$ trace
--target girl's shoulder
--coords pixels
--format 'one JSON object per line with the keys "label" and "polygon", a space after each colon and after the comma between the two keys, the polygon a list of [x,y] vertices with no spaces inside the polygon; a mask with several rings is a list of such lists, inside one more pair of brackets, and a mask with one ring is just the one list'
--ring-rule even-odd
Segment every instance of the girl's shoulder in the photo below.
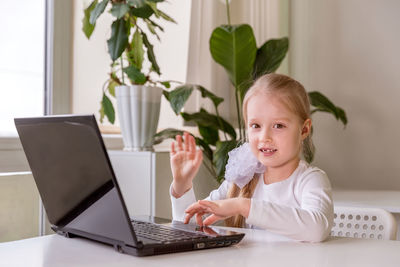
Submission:
{"label": "girl's shoulder", "polygon": [[312,185],[320,187],[331,187],[328,176],[327,176],[326,172],[319,168],[315,166],[313,166],[302,160],[301,160],[299,164],[299,167],[297,175],[297,182],[303,185]]}

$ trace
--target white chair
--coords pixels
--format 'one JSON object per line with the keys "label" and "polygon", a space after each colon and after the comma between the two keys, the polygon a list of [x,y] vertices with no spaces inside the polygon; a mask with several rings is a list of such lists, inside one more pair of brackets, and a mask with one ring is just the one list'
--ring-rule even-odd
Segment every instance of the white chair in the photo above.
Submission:
{"label": "white chair", "polygon": [[343,206],[334,206],[334,223],[331,232],[331,236],[378,239],[391,240],[396,240],[397,228],[397,224],[393,215],[384,209],[374,208],[355,207]]}

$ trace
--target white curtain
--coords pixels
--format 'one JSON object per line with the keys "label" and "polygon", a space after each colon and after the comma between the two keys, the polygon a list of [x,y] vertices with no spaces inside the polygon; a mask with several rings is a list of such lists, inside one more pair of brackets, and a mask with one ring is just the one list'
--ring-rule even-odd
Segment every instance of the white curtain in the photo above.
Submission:
{"label": "white curtain", "polygon": [[[230,122],[236,122],[236,114],[234,93],[234,89],[230,83],[225,70],[212,59],[209,49],[209,40],[213,30],[221,24],[227,24],[227,16],[225,2],[224,0],[192,0],[191,12],[187,80],[188,83],[200,84],[217,95],[226,99],[220,106],[219,110],[221,115]],[[289,0],[232,0],[230,4],[230,10],[231,24],[246,23],[252,25],[257,42],[258,47],[262,45],[267,39],[288,36],[288,10]],[[213,107],[210,101],[202,99],[199,93],[195,93],[188,101],[185,107],[185,111],[192,112],[198,111],[202,107],[212,111]],[[284,62],[282,72],[287,72]]]}

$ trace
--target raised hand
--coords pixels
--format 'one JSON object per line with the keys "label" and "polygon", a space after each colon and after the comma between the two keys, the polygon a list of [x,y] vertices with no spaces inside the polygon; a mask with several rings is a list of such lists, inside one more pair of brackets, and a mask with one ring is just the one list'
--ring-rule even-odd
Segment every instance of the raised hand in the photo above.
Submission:
{"label": "raised hand", "polygon": [[196,175],[198,171],[203,159],[201,150],[196,150],[196,146],[194,137],[185,132],[184,135],[184,143],[182,139],[182,136],[178,135],[176,137],[176,142],[171,143],[170,160],[171,168],[173,176],[172,193],[177,198],[181,196],[192,187],[192,181]]}

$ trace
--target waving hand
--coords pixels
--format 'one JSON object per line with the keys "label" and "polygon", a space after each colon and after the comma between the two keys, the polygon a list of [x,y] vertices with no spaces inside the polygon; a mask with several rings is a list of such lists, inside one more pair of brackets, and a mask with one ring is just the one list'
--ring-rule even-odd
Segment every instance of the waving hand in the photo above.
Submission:
{"label": "waving hand", "polygon": [[198,171],[202,161],[202,150],[196,150],[196,146],[194,137],[185,132],[182,141],[182,136],[178,135],[176,137],[176,142],[171,143],[170,160],[171,168],[173,176],[173,194],[176,198],[181,196],[192,187],[192,181],[196,175]]}

